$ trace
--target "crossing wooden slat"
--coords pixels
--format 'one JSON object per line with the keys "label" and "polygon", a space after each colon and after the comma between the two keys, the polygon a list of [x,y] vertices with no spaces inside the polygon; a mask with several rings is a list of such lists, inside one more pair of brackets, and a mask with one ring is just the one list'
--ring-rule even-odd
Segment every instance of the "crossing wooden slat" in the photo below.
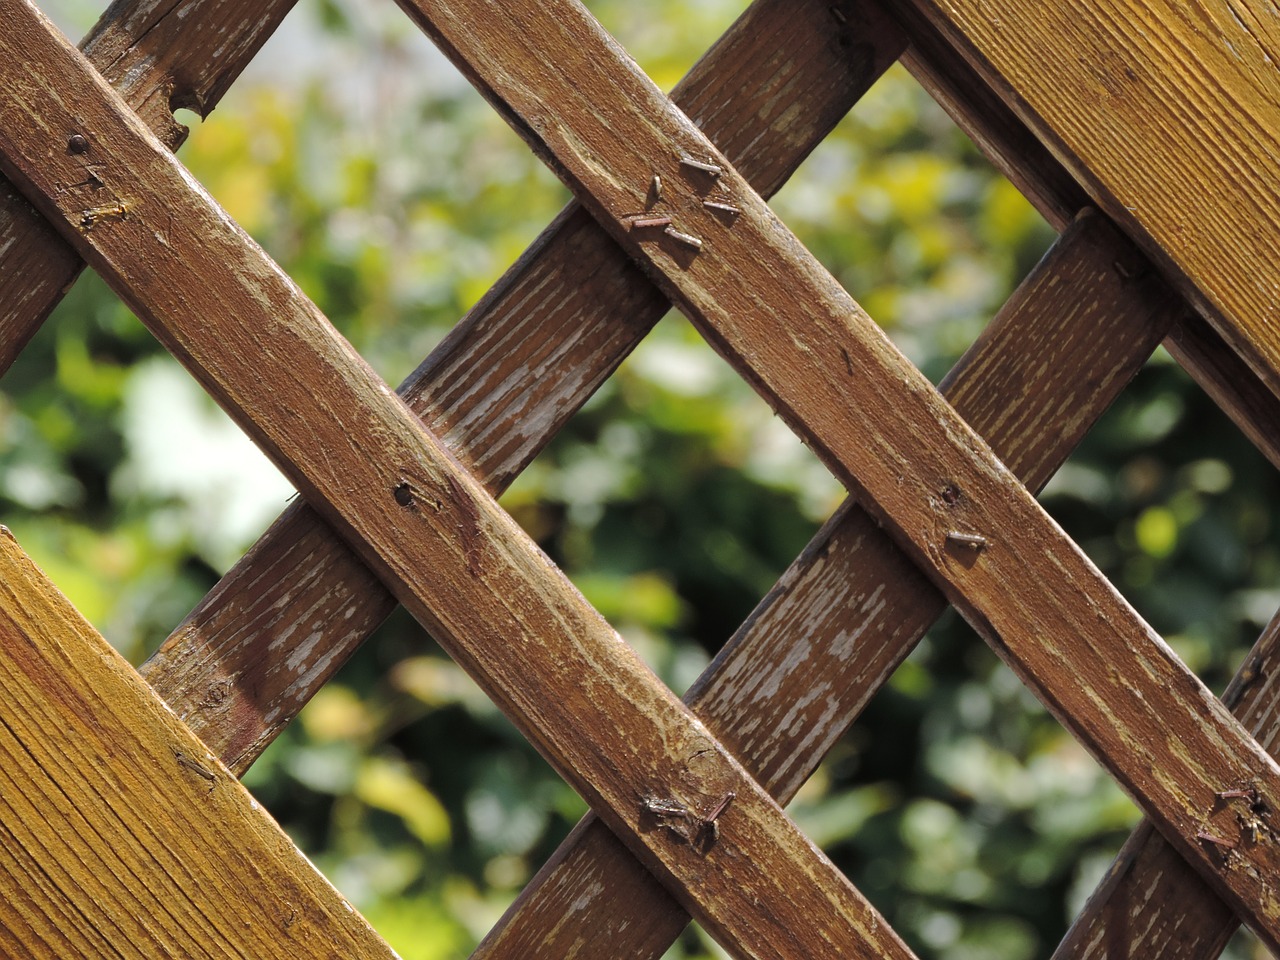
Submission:
{"label": "crossing wooden slat", "polygon": [[[912,41],[902,61],[1001,171],[1015,183],[1049,222],[1060,228],[1087,200],[1087,195],[1066,170],[981,77],[914,7],[889,0]],[[1188,308],[1165,341],[1166,348],[1274,465],[1280,466],[1280,399],[1198,314]],[[1152,268],[1149,263],[1136,268],[1144,272]]]}
{"label": "crossing wooden slat", "polygon": [[0,835],[0,947],[6,956],[63,960],[68,957],[247,956],[266,958],[329,957],[391,958],[395,955],[319,874],[267,814],[28,560],[7,530],[0,528]]}
{"label": "crossing wooden slat", "polygon": [[[867,514],[850,501],[843,504],[684,698],[714,733],[782,803],[789,800],[947,604]],[[1098,216],[1089,216],[1068,231],[946,379],[944,390],[956,407],[1033,489],[1042,485],[1147,358],[1171,322],[1173,304],[1152,295],[1151,285],[1126,281],[1113,265],[1140,256]],[[662,956],[688,918],[596,818],[587,816],[480,946],[476,958]],[[1028,370],[1027,356],[1044,358],[1040,370]]]}
{"label": "crossing wooden slat", "polygon": [[[171,149],[177,149],[188,131],[174,121],[172,109],[186,106],[204,114],[210,111],[292,6],[294,0],[195,0],[177,5],[170,0],[115,0],[81,44],[86,56]],[[0,179],[0,373],[6,371],[82,270],[84,262],[7,181]]]}
{"label": "crossing wooden slat", "polygon": [[[534,10],[522,2],[496,7],[481,0],[401,3],[575,190],[579,198],[639,261],[650,265],[685,312],[830,465],[1006,660],[1159,823],[1161,829],[1270,944],[1280,944],[1280,906],[1266,893],[1280,856],[1265,844],[1240,852],[1248,869],[1226,870],[1216,846],[1199,838],[1216,825],[1213,797],[1223,784],[1252,776],[1266,795],[1280,794],[1280,769],[1126,603],[820,266],[815,263],[716,151],[610,43],[585,12],[569,1]],[[681,236],[654,237],[628,223],[653,174],[677,186],[664,206]],[[742,213],[727,223],[700,205],[709,195],[729,199]],[[716,176],[689,164],[689,160],[719,168]]]}
{"label": "crossing wooden slat", "polygon": [[[1146,820],[1134,832],[1056,952],[1058,960],[1076,957],[1148,957],[1215,958],[1239,923],[1231,912]],[[959,56],[910,10],[901,10],[913,43],[906,59],[912,70],[993,159],[1007,171],[1018,171],[1046,216],[1069,206],[1076,186]],[[1179,317],[1164,345],[1271,462],[1280,467],[1280,401],[1199,316],[1186,311]],[[1273,621],[1239,670],[1227,703],[1264,748],[1275,755],[1280,748],[1280,717],[1276,716],[1277,692],[1268,680],[1280,671],[1280,644]]]}
{"label": "crossing wooden slat", "polygon": [[[863,898],[583,599],[507,515],[355,354],[304,295],[213,202],[77,52],[25,0],[0,0],[8,29],[0,34],[0,152],[6,172],[256,440],[435,636],[650,868],[732,950],[760,957],[911,956],[909,951]],[[85,160],[102,163],[100,176],[114,200],[86,207],[84,194],[65,189]],[[88,157],[63,150],[68,126],[109,149]],[[693,810],[685,838],[666,826],[674,802]]]}
{"label": "crossing wooden slat", "polygon": [[[411,408],[495,494],[504,489],[671,305],[588,215],[576,204],[567,210],[458,325],[399,391]],[[197,734],[241,774],[393,607],[396,600],[313,511],[303,504],[288,510],[142,668],[144,675]],[[902,33],[873,6],[847,2],[836,19],[827,0],[760,0],[715,44],[672,94],[735,159],[764,193],[772,193],[903,49]],[[306,637],[307,649],[282,640],[283,636]]]}
{"label": "crossing wooden slat", "polygon": [[[1086,958],[1165,957],[1175,960],[1214,960],[1240,924],[1234,913],[1147,822],[1143,821],[1132,834],[1054,955],[1055,960]],[[1275,756],[1280,750],[1280,612],[1269,623],[1222,698],[1263,747]],[[1249,843],[1273,841],[1274,835],[1251,797],[1217,798],[1217,804]],[[1227,792],[1250,788],[1250,781],[1228,786]]]}
{"label": "crossing wooden slat", "polygon": [[1280,169],[1275,143],[1280,127],[1280,82],[1274,66],[1280,54],[1280,32],[1271,3],[1240,5],[1227,0],[1180,3],[1173,0],[1072,0],[1047,6],[1015,0],[891,0],[887,5],[907,18],[918,16],[931,24],[961,54],[1095,199],[1144,249],[1274,392],[1280,391],[1280,343],[1273,316],[1280,285],[1276,270],[1280,244],[1271,225],[1280,220],[1280,197],[1274,188]]}

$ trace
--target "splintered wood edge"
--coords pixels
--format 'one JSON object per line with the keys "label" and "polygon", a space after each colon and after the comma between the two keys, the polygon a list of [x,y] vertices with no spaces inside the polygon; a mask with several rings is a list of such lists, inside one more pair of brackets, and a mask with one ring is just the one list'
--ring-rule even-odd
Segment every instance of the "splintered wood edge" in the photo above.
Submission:
{"label": "splintered wood edge", "polygon": [[[211,110],[234,78],[238,76],[290,8],[295,0],[223,0],[217,3],[174,4],[167,0],[116,0],[82,42],[85,55],[170,148],[176,148],[186,136],[186,128],[175,123],[171,106],[198,106],[201,115]],[[84,268],[81,258],[10,184],[0,179],[0,374],[8,369]],[[93,144],[86,140],[81,146],[92,150]]]}
{"label": "splintered wood edge", "polygon": [[5,528],[0,528],[0,819],[0,925],[28,956],[202,956],[211,951],[259,957],[334,956],[391,957],[395,955],[315,869],[252,797],[39,571]]}

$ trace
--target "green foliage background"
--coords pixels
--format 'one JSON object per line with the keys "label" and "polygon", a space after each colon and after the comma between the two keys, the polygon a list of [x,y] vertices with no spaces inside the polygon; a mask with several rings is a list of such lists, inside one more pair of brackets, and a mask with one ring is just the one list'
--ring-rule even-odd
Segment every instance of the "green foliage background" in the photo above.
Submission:
{"label": "green foliage background", "polygon": [[[291,17],[290,34],[194,133],[182,157],[221,203],[274,255],[385,378],[397,383],[533,239],[568,196],[494,114],[438,60],[389,3],[318,0]],[[1136,819],[1135,809],[956,616],[950,614],[930,634],[791,806],[793,814],[925,957],[1024,959],[1048,954]],[[678,316],[669,317],[508,493],[503,502],[677,691],[691,682],[840,500],[841,488]],[[135,662],[145,657],[280,510],[291,491],[95,277],[83,278],[5,380],[0,398],[0,504],[6,524],[92,621]],[[317,863],[409,960],[465,956],[585,809],[462,673],[405,616],[397,614],[252,769],[246,781]],[[1274,473],[1165,355],[1159,353],[1046,492],[1043,502],[1189,664],[1219,690],[1280,600]],[[774,202],[779,213],[931,379],[939,380],[1052,240],[1052,233],[901,70],[892,70]],[[741,0],[595,0],[590,6],[661,86],[668,89],[741,10]],[[715,956],[717,948],[693,928],[672,956]],[[80,32],[98,12],[81,4],[48,5]],[[1236,957],[1256,949],[1241,937]]]}

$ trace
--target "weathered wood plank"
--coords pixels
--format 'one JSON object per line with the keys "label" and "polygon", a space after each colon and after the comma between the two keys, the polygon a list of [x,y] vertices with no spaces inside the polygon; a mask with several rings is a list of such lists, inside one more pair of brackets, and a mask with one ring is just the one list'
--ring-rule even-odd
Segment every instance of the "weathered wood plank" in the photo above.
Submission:
{"label": "weathered wood plank", "polygon": [[[685,697],[688,704],[777,799],[787,802],[945,607],[945,601],[863,510],[849,500],[833,516]],[[947,378],[944,390],[959,411],[1033,489],[1042,485],[1152,352],[1171,322],[1174,304],[1153,296],[1150,284],[1128,282],[1114,266],[1140,256],[1097,215],[1072,226]],[[475,957],[660,957],[685,925],[687,916],[595,817],[588,815],[485,940]]]}
{"label": "weathered wood plank", "polygon": [[[1107,874],[1053,956],[1055,960],[1166,957],[1172,960],[1211,960],[1219,955],[1240,922],[1232,911],[1145,819],[1130,836]],[[1274,756],[1280,751],[1280,612],[1269,623],[1222,699]],[[1263,797],[1232,796],[1216,799],[1219,806],[1235,824],[1243,843],[1272,842],[1276,837],[1265,816],[1253,806]],[[1227,786],[1227,792],[1251,788],[1249,780]]]}
{"label": "weathered wood plank", "polygon": [[[482,0],[405,0],[404,5],[561,175],[598,219],[639,261],[650,266],[691,319],[807,440],[1023,679],[1140,802],[1172,841],[1272,945],[1280,945],[1280,905],[1266,893],[1280,870],[1280,854],[1263,844],[1240,852],[1247,869],[1226,871],[1216,847],[1198,836],[1217,827],[1213,796],[1224,784],[1252,776],[1266,795],[1280,795],[1280,769],[1149,628],[836,283],[800,246],[708,141],[625,59],[582,9],[569,1],[535,9],[520,1],[497,7]],[[652,236],[628,220],[654,173],[671,185],[662,212],[673,216],[678,235]],[[701,204],[710,196],[730,200],[742,213],[727,222]],[[688,163],[689,159],[718,168],[714,175]]]}
{"label": "weathered wood plank", "polygon": [[[412,409],[495,494],[503,491],[671,305],[577,204],[570,207],[459,324],[399,390]],[[142,668],[144,676],[189,725],[240,774],[394,607],[392,595],[307,506],[288,510]],[[901,31],[868,3],[844,3],[838,20],[827,0],[759,0],[710,50],[672,94],[729,153],[765,195],[775,190],[904,48]]]}
{"label": "weathered wood plank", "polygon": [[918,12],[955,46],[1108,214],[1129,233],[1274,392],[1280,391],[1280,339],[1275,332],[1274,314],[1280,293],[1280,243],[1273,225],[1280,221],[1280,155],[1275,148],[1280,125],[1280,25],[1271,2],[1234,3],[1229,0],[1069,0],[1049,5],[1008,0],[889,0],[889,8]]}
{"label": "weathered wood plank", "polygon": [[208,957],[230,955],[270,958],[323,957],[395,957],[392,952],[305,858],[267,814],[28,560],[6,529],[0,528],[0,947],[11,957]]}
{"label": "weathered wood plank", "polygon": [[[25,0],[0,0],[9,29],[0,34],[0,152],[6,172],[295,482],[308,500],[345,536],[405,604],[648,866],[662,877],[703,923],[736,952],[760,957],[911,956],[909,951],[854,888],[616,634],[388,387],[377,378],[294,284],[212,201],[76,51]],[[113,204],[89,206],[73,185],[85,157],[64,150],[67,128],[85,131]],[[694,811],[682,821],[665,812],[677,802]],[[723,813],[715,826],[703,819],[714,809]]]}
{"label": "weathered wood plank", "polygon": [[[1060,228],[1086,201],[1086,195],[1067,171],[951,45],[938,36],[935,25],[906,3],[895,3],[894,8],[912,42],[902,61],[965,131],[997,168],[1013,181],[1050,222]],[[1280,467],[1280,399],[1199,315],[1188,309],[1164,344],[1168,350],[1274,465]],[[1152,268],[1148,262],[1134,268],[1140,273]]]}
{"label": "weathered wood plank", "polygon": [[[192,0],[177,5],[169,0],[115,0],[82,43],[83,52],[170,148],[176,149],[188,131],[174,121],[172,109],[187,106],[206,116],[292,6],[294,0]],[[7,370],[82,270],[84,262],[6,180],[0,179],[0,374]]]}

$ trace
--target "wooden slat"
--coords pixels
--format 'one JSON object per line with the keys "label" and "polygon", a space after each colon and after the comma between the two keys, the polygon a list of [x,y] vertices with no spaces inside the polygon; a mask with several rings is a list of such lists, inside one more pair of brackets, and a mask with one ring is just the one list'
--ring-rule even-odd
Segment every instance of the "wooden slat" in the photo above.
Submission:
{"label": "wooden slat", "polygon": [[395,957],[391,951],[302,855],[268,815],[28,560],[7,530],[0,527],[0,953],[23,958],[120,957]]}
{"label": "wooden slat", "polygon": [[1272,225],[1280,221],[1280,158],[1274,146],[1280,130],[1280,29],[1271,3],[1210,0],[1190,4],[1167,0],[1074,0],[1048,5],[1017,0],[891,0],[892,7],[916,11],[944,34],[1116,222],[1122,225],[1276,393],[1280,388],[1280,338],[1275,334],[1274,312],[1280,281],[1276,271],[1280,245]]}
{"label": "wooden slat", "polygon": [[[1002,173],[1015,183],[1049,222],[1060,228],[1086,201],[1085,193],[1068,172],[963,58],[912,5],[888,0],[912,41],[902,61]],[[1274,465],[1280,468],[1280,399],[1199,315],[1188,309],[1164,344],[1178,361]],[[1151,270],[1150,262],[1134,267],[1139,274]]]}
{"label": "wooden slat", "polygon": [[[1055,954],[1058,960],[1074,957],[1215,957],[1239,923],[1230,911],[1146,820],[1134,832]],[[900,9],[913,44],[905,62],[993,160],[1005,168],[1020,171],[1032,198],[1048,217],[1069,206],[1076,187],[969,66],[911,9]],[[1280,401],[1199,316],[1188,312],[1180,315],[1164,345],[1272,463],[1280,467]],[[1242,665],[1226,702],[1273,756],[1280,750],[1280,720],[1273,706],[1280,701],[1267,681],[1280,670],[1280,647],[1273,622]],[[1234,691],[1247,690],[1246,700],[1236,705]],[[1130,272],[1147,272],[1141,265]]]}
{"label": "wooden slat", "polygon": [[[780,802],[788,801],[946,606],[945,601],[867,515],[849,500],[833,516],[685,697],[718,738]],[[1140,256],[1098,216],[1089,216],[1067,232],[950,374],[944,388],[950,401],[1031,487],[1041,486],[1150,355],[1171,321],[1170,303],[1153,296],[1151,285],[1127,283],[1113,265]],[[476,956],[486,959],[537,957],[660,957],[684,926],[687,916],[596,818],[588,815],[482,944]],[[1040,369],[1030,372],[1024,358],[1029,354],[1047,359]]]}
{"label": "wooden slat", "polygon": [[[1173,960],[1210,960],[1217,957],[1239,925],[1237,917],[1151,826],[1144,820],[1128,839],[1109,871],[1053,956],[1057,960],[1161,957]],[[1224,701],[1272,755],[1280,754],[1280,612],[1270,622],[1225,693]],[[1275,835],[1249,797],[1226,797],[1216,802],[1248,843],[1273,841]],[[1228,786],[1227,791],[1250,787],[1249,781]]]}
{"label": "wooden slat", "polygon": [[[1217,847],[1198,836],[1219,827],[1212,800],[1222,784],[1252,776],[1266,795],[1280,795],[1280,769],[1126,603],[836,283],[804,250],[717,152],[610,43],[585,12],[569,1],[535,9],[520,2],[493,7],[480,0],[425,0],[403,4],[565,179],[602,224],[662,281],[681,308],[831,466],[1015,670],[1152,815],[1166,835],[1272,945],[1280,945],[1280,906],[1268,894],[1270,879],[1280,873],[1280,854],[1263,844],[1240,852],[1247,868],[1226,871]],[[629,217],[654,173],[669,184],[665,206],[680,233],[702,245],[629,227]],[[728,199],[743,212],[728,222],[701,205],[710,196]],[[682,157],[721,168],[717,177],[691,167]]]}
{"label": "wooden slat", "polygon": [[[0,149],[6,171],[172,351],[292,478],[309,501],[350,541],[403,602],[626,842],[730,949],[760,957],[911,956],[865,900],[588,604],[483,489],[370,370],[280,269],[222,212],[37,9],[20,0],[0,0],[8,29],[0,34]],[[83,157],[63,150],[66,129],[80,129],[101,150],[102,177],[116,200],[86,208],[84,196],[59,185],[74,182]],[[664,826],[664,803],[681,802],[700,815],[721,811],[718,831],[694,823],[690,841]]]}
{"label": "wooden slat", "polygon": [[[177,5],[170,0],[116,0],[81,44],[86,56],[171,149],[177,149],[188,130],[174,121],[172,109],[185,106],[207,115],[292,6],[294,0],[195,0]],[[0,373],[5,372],[79,275],[84,262],[6,180],[0,179]]]}
{"label": "wooden slat", "polygon": [[[668,302],[576,203],[560,217],[399,390],[412,409],[494,493],[502,492],[670,306]],[[290,509],[228,574],[143,668],[144,675],[187,723],[240,774],[391,610],[395,599],[314,512],[302,505]],[[672,94],[731,155],[764,194],[772,193],[902,50],[904,41],[898,29],[869,4],[844,3],[838,20],[827,0],[758,0],[703,58]]]}

